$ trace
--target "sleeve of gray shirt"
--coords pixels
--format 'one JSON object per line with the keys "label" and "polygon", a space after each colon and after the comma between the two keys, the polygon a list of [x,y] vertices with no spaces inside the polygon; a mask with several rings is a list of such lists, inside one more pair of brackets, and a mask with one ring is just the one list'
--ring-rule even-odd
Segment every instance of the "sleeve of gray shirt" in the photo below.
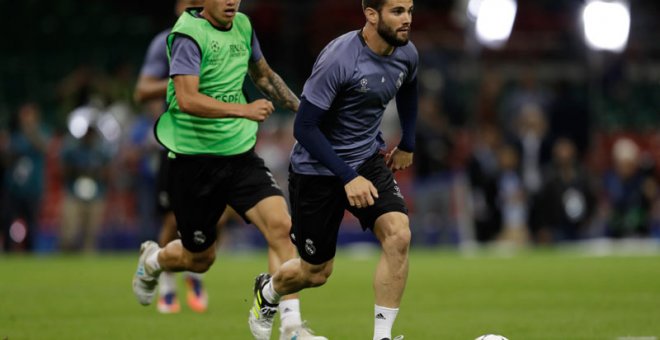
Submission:
{"label": "sleeve of gray shirt", "polygon": [[160,79],[166,79],[169,75],[169,65],[167,55],[167,51],[166,40],[169,30],[166,30],[155,36],[152,40],[147,51],[145,59],[140,72],[140,76],[148,76]]}
{"label": "sleeve of gray shirt", "polygon": [[419,56],[418,51],[415,45],[411,42],[409,42],[408,47],[411,52],[409,53],[410,65],[411,69],[406,80],[407,83],[412,82],[410,81],[416,80],[419,61]]}
{"label": "sleeve of gray shirt", "polygon": [[342,60],[336,55],[327,51],[331,49],[326,48],[320,55],[313,67],[312,73],[304,85],[303,90],[303,96],[311,103],[324,110],[328,110],[332,104],[335,97],[340,90],[344,75]]}
{"label": "sleeve of gray shirt", "polygon": [[172,77],[176,75],[195,75],[199,76],[200,72],[201,58],[201,52],[196,42],[188,37],[180,35],[176,35],[172,44],[170,67],[169,77]]}
{"label": "sleeve of gray shirt", "polygon": [[259,61],[263,56],[261,49],[260,44],[256,35],[256,33],[253,29],[251,44],[252,53],[250,57],[250,61],[253,62]]}
{"label": "sleeve of gray shirt", "polygon": [[[189,37],[182,35],[177,35],[172,44],[172,59],[170,67],[170,77],[180,74],[195,75],[199,75],[200,66],[202,61],[202,56],[197,43]],[[252,54],[250,57],[250,61],[255,62],[262,58],[261,45],[259,45],[259,40],[256,33],[252,30],[252,39],[251,43],[252,47]]]}
{"label": "sleeve of gray shirt", "polygon": [[[187,36],[177,35],[173,41],[171,62],[169,76],[180,75],[199,75],[201,62],[201,53],[196,42]],[[252,47],[252,53],[250,59],[254,63],[263,57],[260,45],[256,35],[253,30],[253,35],[251,43]]]}

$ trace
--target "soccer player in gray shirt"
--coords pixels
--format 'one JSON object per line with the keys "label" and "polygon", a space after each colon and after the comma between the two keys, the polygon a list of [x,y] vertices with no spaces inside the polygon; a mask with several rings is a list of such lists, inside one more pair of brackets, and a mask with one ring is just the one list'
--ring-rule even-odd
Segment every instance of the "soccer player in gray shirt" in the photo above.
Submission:
{"label": "soccer player in gray shirt", "polygon": [[[144,104],[156,100],[160,101],[165,109],[166,95],[170,72],[166,40],[172,28],[167,28],[155,36],[150,42],[133,95],[135,103]],[[177,233],[176,220],[170,204],[169,192],[166,185],[168,172],[167,151],[163,148],[161,152],[157,178],[157,188],[155,193],[158,213],[162,216],[162,223],[158,237],[159,244],[163,246],[173,240],[178,238]],[[157,306],[158,311],[167,314],[180,312],[180,307],[177,297],[177,283],[175,273],[169,272],[164,272],[160,274],[159,296]],[[206,312],[208,305],[208,295],[202,281],[203,274],[188,272],[185,275],[185,281],[188,288],[187,301],[192,310],[199,312]],[[203,5],[204,0],[176,0],[174,13],[178,17],[187,7],[198,7]],[[218,229],[222,226],[227,218],[226,213],[218,224]]]}
{"label": "soccer player in gray shirt", "polygon": [[[300,258],[288,261],[271,277],[263,273],[256,278],[254,311],[265,311],[276,306],[281,296],[306,288],[324,285],[332,271],[338,231],[345,209],[357,217],[363,229],[370,229],[381,243],[382,251],[374,279],[375,301],[373,340],[392,339],[391,330],[398,311],[407,278],[410,231],[405,202],[393,176],[394,171],[404,169],[412,165],[417,109],[417,76],[418,54],[409,37],[413,6],[413,0],[362,0],[366,23],[362,30],[349,32],[330,42],[319,55],[304,88],[294,128],[297,141],[292,152],[289,188],[293,223],[291,237],[298,249]],[[387,152],[380,128],[385,108],[392,99],[396,100],[403,135],[398,146]]]}

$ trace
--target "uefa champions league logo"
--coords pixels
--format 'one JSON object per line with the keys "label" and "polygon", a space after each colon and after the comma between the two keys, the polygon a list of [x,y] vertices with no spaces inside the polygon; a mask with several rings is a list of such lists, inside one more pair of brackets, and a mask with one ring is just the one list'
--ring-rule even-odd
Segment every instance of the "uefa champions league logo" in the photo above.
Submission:
{"label": "uefa champions league logo", "polygon": [[220,50],[220,46],[219,42],[214,40],[214,41],[211,42],[211,49],[214,53],[218,53]]}
{"label": "uefa champions league logo", "polygon": [[361,88],[357,89],[358,92],[365,93],[369,91],[370,89],[366,86],[368,85],[368,81],[366,78],[362,78],[360,81],[360,87]]}

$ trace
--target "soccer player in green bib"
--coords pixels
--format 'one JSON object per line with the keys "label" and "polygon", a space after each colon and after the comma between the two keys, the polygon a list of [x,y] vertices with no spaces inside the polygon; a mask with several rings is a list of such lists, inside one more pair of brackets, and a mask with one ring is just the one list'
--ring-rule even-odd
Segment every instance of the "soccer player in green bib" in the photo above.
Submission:
{"label": "soccer player in green bib", "polygon": [[[144,305],[152,303],[159,273],[164,270],[174,272],[181,271],[206,272],[215,260],[217,239],[216,223],[228,204],[249,223],[256,225],[269,244],[269,271],[274,272],[283,262],[296,257],[296,250],[289,238],[291,221],[283,194],[262,160],[254,151],[258,124],[268,118],[274,110],[273,102],[286,109],[296,112],[300,101],[266,62],[248,17],[238,11],[240,0],[206,0],[204,8],[191,8],[186,10],[177,21],[167,39],[167,48],[170,61],[170,77],[167,94],[167,110],[158,120],[155,129],[157,140],[169,150],[170,172],[168,176],[171,203],[177,222],[180,238],[161,248],[154,241],[146,241],[141,246],[137,270],[133,279],[133,290],[139,302]],[[298,297],[294,295],[279,305],[282,315],[281,339],[323,340],[327,338],[314,335],[301,321]],[[273,318],[250,318],[250,328],[255,339],[270,339]],[[248,103],[242,91],[246,73],[268,99],[259,99]]]}

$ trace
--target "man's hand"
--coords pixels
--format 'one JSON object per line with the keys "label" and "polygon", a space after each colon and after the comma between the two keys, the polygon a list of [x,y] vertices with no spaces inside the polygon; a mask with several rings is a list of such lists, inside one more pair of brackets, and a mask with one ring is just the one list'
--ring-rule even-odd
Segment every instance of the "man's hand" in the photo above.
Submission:
{"label": "man's hand", "polygon": [[372,206],[375,202],[378,197],[378,191],[371,182],[362,176],[358,176],[345,185],[345,190],[350,205],[359,208],[364,208],[368,206]]}
{"label": "man's hand", "polygon": [[390,170],[394,172],[408,168],[412,164],[413,160],[413,152],[406,152],[396,148],[396,147],[386,154],[385,158],[386,164]]}
{"label": "man's hand", "polygon": [[246,105],[246,111],[243,118],[259,122],[263,122],[265,120],[271,115],[275,108],[272,102],[268,100],[264,99],[258,99]]}

